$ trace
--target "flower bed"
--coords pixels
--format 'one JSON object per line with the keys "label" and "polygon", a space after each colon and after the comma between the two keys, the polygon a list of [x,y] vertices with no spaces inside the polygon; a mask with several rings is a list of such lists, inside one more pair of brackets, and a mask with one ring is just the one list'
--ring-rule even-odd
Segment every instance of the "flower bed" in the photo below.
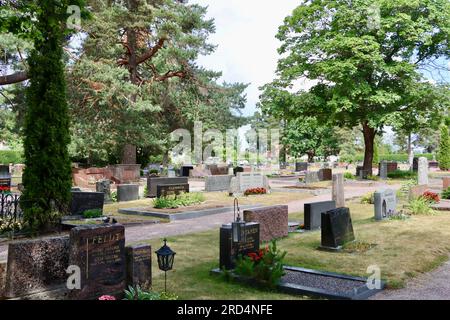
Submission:
{"label": "flower bed", "polygon": [[264,188],[249,188],[251,189],[247,189],[244,193],[245,196],[254,195],[256,195],[267,194],[267,190]]}
{"label": "flower bed", "polygon": [[432,203],[439,203],[440,201],[439,195],[437,193],[429,192],[431,191],[427,191],[420,197]]}

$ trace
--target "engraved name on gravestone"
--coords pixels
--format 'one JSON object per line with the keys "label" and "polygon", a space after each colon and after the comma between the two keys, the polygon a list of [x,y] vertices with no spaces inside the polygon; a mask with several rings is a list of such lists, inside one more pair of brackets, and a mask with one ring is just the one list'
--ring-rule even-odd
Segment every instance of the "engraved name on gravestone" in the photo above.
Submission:
{"label": "engraved name on gravestone", "polygon": [[189,193],[189,184],[172,184],[170,185],[157,185],[157,198],[166,197],[170,195],[178,195],[182,193]]}
{"label": "engraved name on gravestone", "polygon": [[112,295],[118,297],[122,295],[126,286],[125,243],[125,231],[124,226],[118,224],[112,225],[87,225],[74,228],[70,231],[70,246],[69,265],[74,265],[79,267],[81,272],[81,289],[74,289],[70,291],[70,299],[83,300],[97,299],[103,295]]}
{"label": "engraved name on gravestone", "polygon": [[321,232],[321,249],[339,250],[343,245],[347,243],[355,240],[351,217],[349,208],[338,208],[322,213]]}
{"label": "engraved name on gravestone", "polygon": [[307,171],[308,169],[308,163],[306,162],[299,162],[295,163],[295,170],[296,172]]}
{"label": "engraved name on gravestone", "polygon": [[149,197],[153,198],[157,196],[157,186],[160,185],[184,184],[188,184],[188,178],[186,177],[148,177],[147,180],[147,197]]}
{"label": "engraved name on gravestone", "polygon": [[396,207],[397,203],[395,190],[390,189],[381,190],[374,193],[374,205],[375,219],[378,221],[388,219],[392,216],[396,214]]}
{"label": "engraved name on gravestone", "polygon": [[232,241],[232,231],[231,224],[223,225],[220,229],[220,269],[232,270],[235,266],[235,260],[238,255],[246,255],[252,252],[256,252],[259,250],[260,238],[260,227],[259,223],[254,223],[250,222],[243,228],[243,232],[245,232],[245,242],[234,244]]}

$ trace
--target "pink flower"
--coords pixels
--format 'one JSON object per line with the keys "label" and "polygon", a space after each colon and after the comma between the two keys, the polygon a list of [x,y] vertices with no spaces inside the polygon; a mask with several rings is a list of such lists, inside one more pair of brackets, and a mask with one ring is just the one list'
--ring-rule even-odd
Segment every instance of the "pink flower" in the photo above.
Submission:
{"label": "pink flower", "polygon": [[114,296],[104,295],[98,298],[100,299],[97,300],[116,300],[116,298]]}

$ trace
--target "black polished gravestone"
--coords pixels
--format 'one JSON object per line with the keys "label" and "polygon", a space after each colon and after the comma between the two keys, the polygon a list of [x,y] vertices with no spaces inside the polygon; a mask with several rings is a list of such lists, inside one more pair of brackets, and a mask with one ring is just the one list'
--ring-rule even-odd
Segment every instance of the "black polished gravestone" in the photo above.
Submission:
{"label": "black polished gravestone", "polygon": [[355,240],[351,217],[349,208],[338,208],[322,213],[321,220],[321,239],[321,249],[330,250],[340,250],[343,245],[347,243]]}
{"label": "black polished gravestone", "polygon": [[306,162],[299,162],[295,163],[295,172],[308,171],[308,163]]}
{"label": "black polished gravestone", "polygon": [[189,184],[185,183],[187,184],[175,184],[161,185],[157,185],[157,198],[165,197],[169,195],[177,195],[181,193],[189,193]]}
{"label": "black polished gravestone", "polygon": [[134,287],[139,286],[143,289],[150,289],[152,285],[152,273],[151,269],[152,263],[151,257],[152,253],[150,245],[137,245],[126,247],[127,276],[127,286],[132,286]]}
{"label": "black polished gravestone", "polygon": [[93,210],[97,209],[103,211],[104,199],[104,193],[100,192],[86,192],[72,191],[71,210],[71,215],[82,215],[87,210]]}
{"label": "black polished gravestone", "polygon": [[236,166],[233,170],[233,172],[235,176],[239,173],[243,173],[244,172],[244,168],[239,166],[237,168]]}
{"label": "black polished gravestone", "polygon": [[184,184],[188,184],[188,178],[186,177],[148,177],[147,180],[147,197],[153,198],[157,196],[157,186],[160,185]]}
{"label": "black polished gravestone", "polygon": [[321,228],[321,214],[328,211],[336,208],[336,201],[323,201],[325,202],[307,203],[304,204],[304,226],[305,230],[313,230]]}
{"label": "black polished gravestone", "polygon": [[184,177],[189,177],[189,171],[194,169],[195,168],[191,165],[186,165],[188,166],[182,166],[181,169],[181,176]]}
{"label": "black polished gravestone", "polygon": [[232,241],[232,231],[231,224],[222,225],[220,229],[220,269],[232,270],[235,266],[235,259],[240,255],[244,256],[250,253],[259,251],[260,239],[260,227],[259,223],[246,223],[245,227],[243,228],[243,232],[245,232],[245,242],[243,242],[235,245]]}
{"label": "black polished gravestone", "polygon": [[81,288],[71,290],[69,294],[70,299],[75,300],[95,300],[104,295],[110,295],[121,298],[126,288],[125,240],[125,229],[123,225],[115,224],[106,224],[102,225],[88,225],[72,228],[70,234],[69,265],[80,267]]}

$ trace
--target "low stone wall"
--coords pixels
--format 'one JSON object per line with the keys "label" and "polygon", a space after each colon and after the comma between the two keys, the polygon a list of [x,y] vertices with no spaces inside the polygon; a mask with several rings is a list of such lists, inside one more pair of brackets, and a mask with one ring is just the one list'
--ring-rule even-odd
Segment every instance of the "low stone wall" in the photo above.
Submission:
{"label": "low stone wall", "polygon": [[260,225],[260,242],[267,242],[276,239],[288,236],[288,206],[286,205],[277,206],[265,207],[254,209],[244,211],[244,220],[247,222],[258,222]]}
{"label": "low stone wall", "polygon": [[74,185],[77,186],[86,188],[91,186],[95,186],[96,182],[100,180],[110,180],[117,184],[125,184],[140,181],[140,164],[133,165],[129,164],[127,165],[112,165],[107,167],[101,168],[90,168],[84,169],[76,168],[72,168],[72,176]]}

